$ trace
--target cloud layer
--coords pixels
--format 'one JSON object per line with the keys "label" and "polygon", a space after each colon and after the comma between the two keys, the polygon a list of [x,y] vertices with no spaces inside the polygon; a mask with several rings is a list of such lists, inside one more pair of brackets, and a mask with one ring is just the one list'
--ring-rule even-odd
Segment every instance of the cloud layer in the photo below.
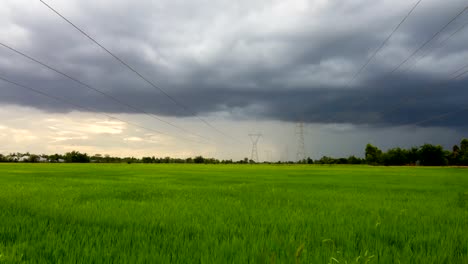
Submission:
{"label": "cloud layer", "polygon": [[[373,1],[369,0],[349,1],[307,1],[303,0],[281,1],[210,1],[204,0],[182,1],[111,1],[105,0],[65,1],[49,0],[50,4],[182,103],[199,115],[224,115],[232,119],[292,121],[302,120],[312,123],[344,123],[395,126],[413,124],[424,126],[464,127],[468,120],[468,114],[462,111],[436,119],[438,115],[455,111],[466,106],[468,79],[464,76],[452,81],[452,73],[468,63],[468,26],[451,37],[453,32],[468,22],[468,11],[455,21],[420,53],[393,74],[387,74],[466,6],[463,0],[444,1],[424,0],[389,42],[357,79],[350,83],[351,78],[414,4],[407,1]],[[8,0],[0,9],[0,21],[5,27],[0,28],[1,42],[18,49],[127,103],[154,114],[173,117],[186,117],[190,114],[171,102],[162,94],[127,70],[37,1]],[[117,104],[0,46],[0,76],[4,77],[93,108],[97,112],[120,113],[134,113],[133,109]],[[29,106],[53,113],[74,111],[74,107],[45,100],[20,88],[0,82],[1,91],[0,104]]]}

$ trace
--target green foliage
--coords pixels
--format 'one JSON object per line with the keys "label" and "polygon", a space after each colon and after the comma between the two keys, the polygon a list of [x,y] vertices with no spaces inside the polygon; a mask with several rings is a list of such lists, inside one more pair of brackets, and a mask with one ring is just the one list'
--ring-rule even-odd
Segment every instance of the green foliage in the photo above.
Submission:
{"label": "green foliage", "polygon": [[355,165],[360,164],[364,164],[365,162],[361,159],[354,156],[350,156],[349,158],[348,156],[348,160],[347,164],[351,164]]}
{"label": "green foliage", "polygon": [[27,162],[35,163],[40,161],[39,160],[40,156],[33,154],[31,154]]}
{"label": "green foliage", "polygon": [[154,156],[153,158],[149,157],[143,157],[142,159],[142,163],[154,163]]}
{"label": "green foliage", "polygon": [[408,159],[409,154],[408,151],[400,148],[389,149],[386,153],[383,153],[381,159],[382,159],[383,165],[390,166],[397,166],[408,165],[409,163],[409,157]]}
{"label": "green foliage", "polygon": [[326,156],[324,156],[319,160],[314,161],[314,164],[343,164],[341,165],[350,164],[355,164],[353,165],[361,164],[365,164],[365,161],[361,159],[354,156],[351,156],[347,158],[334,158]]}
{"label": "green foliage", "polygon": [[420,160],[420,155],[419,148],[415,147],[411,147],[407,152],[408,163],[406,164],[416,165]]}
{"label": "green foliage", "polygon": [[467,153],[468,151],[468,139],[463,139],[460,144],[460,151],[463,153]]}
{"label": "green foliage", "polygon": [[377,165],[382,163],[382,151],[378,148],[370,144],[367,144],[365,150],[365,157],[367,164],[373,165]]}
{"label": "green foliage", "polygon": [[205,162],[205,160],[202,156],[198,156],[193,159],[194,163],[200,164]]}
{"label": "green foliage", "polygon": [[420,152],[420,159],[421,165],[428,166],[443,166],[448,164],[445,151],[443,150],[442,146],[436,146],[428,144],[426,144],[421,147]]}
{"label": "green foliage", "polygon": [[50,162],[59,162],[60,160],[64,160],[64,159],[63,155],[57,154],[53,154],[55,155],[50,155],[48,158]]}
{"label": "green foliage", "polygon": [[468,166],[468,139],[463,139],[459,148],[457,145],[453,146],[452,151],[445,151],[441,145],[437,146],[429,144],[425,144],[419,148],[415,147],[407,150],[406,149],[396,148],[390,149],[386,152],[383,152],[378,148],[370,144],[367,145],[365,151],[366,159],[366,163],[372,165],[400,166],[405,165],[441,166],[452,165],[463,165]]}
{"label": "green foliage", "polygon": [[332,157],[323,156],[321,159],[316,162],[316,164],[334,164],[336,163],[335,159],[331,158]]}
{"label": "green foliage", "polygon": [[77,151],[71,151],[73,152],[69,152],[64,155],[64,160],[69,163],[89,163],[90,161],[90,157],[86,154],[85,153],[83,154]]}
{"label": "green foliage", "polygon": [[466,169],[455,168],[399,167],[286,165],[263,165],[247,166],[231,165],[217,166],[213,165],[163,164],[155,166],[140,164],[11,164],[0,164],[0,263],[331,263],[468,263],[468,181]]}
{"label": "green foliage", "polygon": [[461,141],[459,155],[458,160],[459,158],[459,164],[461,165],[468,166],[468,139],[464,139]]}

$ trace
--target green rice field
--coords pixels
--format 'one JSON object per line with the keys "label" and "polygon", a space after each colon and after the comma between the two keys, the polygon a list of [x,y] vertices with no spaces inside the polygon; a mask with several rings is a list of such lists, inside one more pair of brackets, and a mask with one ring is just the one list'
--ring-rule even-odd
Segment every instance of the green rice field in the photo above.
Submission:
{"label": "green rice field", "polygon": [[186,165],[98,164],[0,164],[0,263],[468,263],[468,169],[454,168],[276,165]]}

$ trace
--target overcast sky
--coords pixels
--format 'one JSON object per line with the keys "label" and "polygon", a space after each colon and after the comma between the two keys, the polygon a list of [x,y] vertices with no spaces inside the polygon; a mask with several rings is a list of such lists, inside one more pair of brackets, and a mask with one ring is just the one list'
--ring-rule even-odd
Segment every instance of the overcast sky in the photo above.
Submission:
{"label": "overcast sky", "polygon": [[297,147],[295,123],[301,120],[305,123],[306,152],[310,157],[362,155],[365,144],[370,142],[384,148],[396,146],[408,147],[425,143],[441,144],[449,148],[468,134],[468,72],[468,30],[468,10],[451,23],[419,52],[409,57],[415,50],[431,38],[467,6],[464,0],[423,0],[387,43],[357,77],[353,77],[409,11],[417,1],[397,0],[374,1],[370,0],[309,0],[272,1],[252,0],[131,1],[127,0],[49,0],[45,1],[176,100],[177,104],[126,68],[37,0],[4,0],[0,8],[0,42],[24,53],[108,95],[107,97],[0,46],[0,77],[63,99],[72,104],[61,103],[0,80],[0,153],[23,151],[50,153],[74,150],[122,156],[165,155],[184,157],[200,154],[218,157],[239,159],[250,155],[249,133],[260,132],[264,134],[259,144],[260,159],[294,159]]}

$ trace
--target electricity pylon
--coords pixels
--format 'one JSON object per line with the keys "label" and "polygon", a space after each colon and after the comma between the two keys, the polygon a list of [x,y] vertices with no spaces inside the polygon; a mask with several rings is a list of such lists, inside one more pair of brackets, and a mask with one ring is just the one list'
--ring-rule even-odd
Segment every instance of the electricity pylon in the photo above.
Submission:
{"label": "electricity pylon", "polygon": [[255,161],[257,163],[259,162],[258,153],[258,149],[257,145],[259,140],[262,135],[261,133],[256,133],[258,134],[249,134],[249,136],[252,142],[252,149],[251,156],[251,160]]}
{"label": "electricity pylon", "polygon": [[298,143],[296,157],[296,161],[301,161],[306,159],[305,145],[304,134],[304,124],[303,122],[299,122],[296,126],[296,132]]}

